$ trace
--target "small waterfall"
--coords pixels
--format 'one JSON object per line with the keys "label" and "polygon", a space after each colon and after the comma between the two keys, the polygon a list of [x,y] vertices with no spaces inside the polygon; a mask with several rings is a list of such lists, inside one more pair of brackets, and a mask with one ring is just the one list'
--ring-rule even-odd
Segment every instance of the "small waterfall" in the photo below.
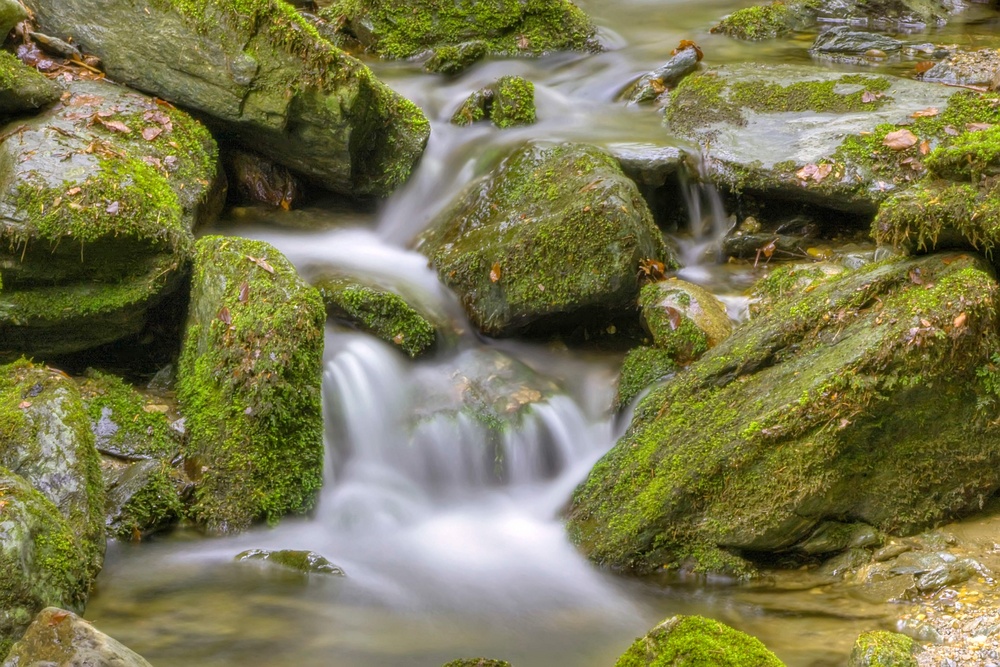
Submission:
{"label": "small waterfall", "polygon": [[732,227],[732,222],[726,214],[725,207],[718,189],[707,177],[703,158],[698,165],[699,174],[697,179],[681,184],[685,204],[689,214],[688,235],[679,238],[680,259],[683,269],[678,273],[680,277],[695,283],[702,283],[708,280],[706,265],[718,264],[722,259],[720,244],[722,240]]}

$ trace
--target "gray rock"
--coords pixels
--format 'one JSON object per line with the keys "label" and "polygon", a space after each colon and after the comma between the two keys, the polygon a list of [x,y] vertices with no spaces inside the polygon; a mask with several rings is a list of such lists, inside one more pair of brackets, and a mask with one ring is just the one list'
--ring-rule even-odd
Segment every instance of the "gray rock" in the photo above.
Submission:
{"label": "gray rock", "polygon": [[675,87],[686,76],[696,70],[701,59],[701,52],[697,47],[691,46],[679,50],[674,56],[663,65],[641,77],[624,91],[623,96],[631,103],[639,103],[652,102],[665,92]]}
{"label": "gray rock", "polygon": [[54,607],[47,607],[38,613],[22,638],[13,646],[2,667],[39,667],[51,665],[89,667],[152,667],[146,660],[113,638],[99,631],[90,623],[71,612]]}
{"label": "gray rock", "polygon": [[923,81],[962,85],[988,85],[996,89],[1000,72],[1000,50],[992,49],[982,49],[977,51],[970,52],[960,51],[951,55],[922,74]]}
{"label": "gray rock", "polygon": [[618,143],[607,146],[608,151],[615,157],[624,173],[639,185],[657,187],[664,185],[668,179],[687,170],[688,154],[674,146],[661,146],[653,144],[631,143]]}
{"label": "gray rock", "polygon": [[167,529],[176,523],[183,513],[183,506],[179,497],[179,477],[166,462],[157,460],[144,460],[106,472],[106,503],[105,507],[107,532],[112,536],[124,541],[136,541],[154,533]]}
{"label": "gray rock", "polygon": [[864,56],[870,52],[877,51],[887,54],[895,53],[901,50],[903,43],[899,40],[880,34],[856,30],[849,26],[836,26],[820,34],[810,49],[810,53],[815,56],[827,57],[848,56]]}

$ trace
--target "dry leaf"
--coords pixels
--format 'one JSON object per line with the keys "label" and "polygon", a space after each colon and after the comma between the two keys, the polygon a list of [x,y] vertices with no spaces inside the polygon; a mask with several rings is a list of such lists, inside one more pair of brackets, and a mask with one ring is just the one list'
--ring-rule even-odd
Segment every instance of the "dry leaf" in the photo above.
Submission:
{"label": "dry leaf", "polygon": [[918,138],[913,133],[906,129],[901,129],[887,134],[882,144],[896,151],[907,149],[918,143]]}
{"label": "dry leaf", "polygon": [[957,129],[950,125],[943,127],[943,131],[950,136],[956,136],[960,133]]}
{"label": "dry leaf", "polygon": [[677,55],[679,52],[689,48],[694,48],[696,55],[696,61],[701,61],[703,58],[703,53],[699,46],[694,42],[690,40],[681,40],[677,48],[671,51],[671,56]]}
{"label": "dry leaf", "polygon": [[253,262],[260,268],[271,274],[275,272],[274,268],[267,262],[265,258],[259,258],[251,256],[247,256],[247,259]]}
{"label": "dry leaf", "polygon": [[966,323],[967,319],[967,313],[963,311],[954,319],[953,324],[954,328],[957,329],[964,327]]}
{"label": "dry leaf", "polygon": [[32,403],[29,401],[23,401],[17,406],[21,409],[25,409],[31,407]]}
{"label": "dry leaf", "polygon": [[106,213],[113,215],[118,215],[120,208],[120,203],[117,201],[112,201],[106,208]]}
{"label": "dry leaf", "polygon": [[228,326],[230,326],[232,323],[231,313],[227,307],[223,306],[218,313],[218,319]]}
{"label": "dry leaf", "polygon": [[60,623],[64,620],[70,616],[70,612],[63,610],[59,610],[50,614],[50,618],[48,622],[50,626],[54,626]]}
{"label": "dry leaf", "polygon": [[927,155],[930,151],[930,146],[929,141],[925,140],[920,143],[919,148],[919,152],[923,155]]}
{"label": "dry leaf", "polygon": [[921,277],[919,268],[915,268],[910,271],[908,275],[911,282],[918,285],[922,285],[924,282]]}
{"label": "dry leaf", "polygon": [[801,180],[809,180],[816,172],[817,168],[816,164],[811,163],[806,165],[800,169],[796,173],[796,177]]}
{"label": "dry leaf", "polygon": [[668,306],[664,310],[672,330],[679,328],[682,322],[682,313],[675,308]]}
{"label": "dry leaf", "polygon": [[491,268],[489,275],[490,280],[493,284],[499,281],[501,277],[501,267],[499,262],[494,262]]}
{"label": "dry leaf", "polygon": [[521,50],[527,50],[530,46],[530,40],[524,35],[522,34],[518,36],[517,41],[518,48]]}
{"label": "dry leaf", "polygon": [[929,107],[915,112],[909,117],[914,118],[927,117],[931,117],[935,116],[939,114],[939,110],[934,107]]}
{"label": "dry leaf", "polygon": [[862,102],[866,104],[875,102],[884,95],[881,93],[869,91],[864,91],[862,95]]}
{"label": "dry leaf", "polygon": [[971,132],[978,131],[986,130],[992,128],[993,126],[991,123],[975,122],[973,123],[969,123],[966,125],[966,129]]}
{"label": "dry leaf", "polygon": [[925,328],[930,328],[932,325],[930,321],[924,318],[921,318],[920,321],[921,325]]}
{"label": "dry leaf", "polygon": [[129,134],[133,130],[123,123],[123,122],[115,120],[108,121],[100,120],[101,124],[107,129],[125,134]]}
{"label": "dry leaf", "polygon": [[914,68],[917,74],[921,74],[927,71],[933,67],[937,63],[934,61],[924,60],[926,61],[920,61],[916,63]]}
{"label": "dry leaf", "polygon": [[158,137],[163,131],[163,128],[150,126],[142,129],[142,137],[147,141],[151,141]]}
{"label": "dry leaf", "polygon": [[74,187],[70,189],[66,192],[67,197],[68,196],[73,196],[80,193],[83,190],[79,187]]}
{"label": "dry leaf", "polygon": [[244,303],[248,302],[249,296],[249,285],[245,280],[240,285],[238,298],[239,302]]}

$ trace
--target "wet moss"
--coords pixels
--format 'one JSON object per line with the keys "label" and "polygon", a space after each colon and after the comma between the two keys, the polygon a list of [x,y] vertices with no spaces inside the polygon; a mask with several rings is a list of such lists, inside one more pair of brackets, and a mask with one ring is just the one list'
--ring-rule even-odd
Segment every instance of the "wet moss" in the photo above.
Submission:
{"label": "wet moss", "polygon": [[685,77],[671,94],[670,103],[666,111],[665,118],[670,128],[684,132],[716,123],[728,123],[739,126],[745,125],[746,120],[739,106],[731,102],[723,95],[728,87],[728,83],[710,71]]}
{"label": "wet moss", "polygon": [[6,51],[0,50],[0,115],[14,114],[37,109],[54,102],[59,99],[60,89],[56,84],[37,71],[24,65],[12,54]]}
{"label": "wet moss", "polygon": [[489,47],[486,43],[479,40],[474,40],[457,45],[449,45],[440,47],[435,50],[434,55],[423,65],[426,71],[449,75],[456,75],[463,71],[488,55]]}
{"label": "wet moss", "polygon": [[[871,94],[887,90],[891,84],[885,77],[872,77],[857,75],[845,75],[836,80],[796,82],[785,86],[776,83],[756,82],[735,82],[730,89],[728,98],[739,106],[763,113],[794,112],[813,111],[823,113],[844,113],[877,109],[891,99],[885,96],[875,96]],[[854,88],[854,90],[837,90],[844,88]]]}
{"label": "wet moss", "polygon": [[653,384],[667,377],[678,369],[671,351],[645,346],[641,346],[629,351],[623,361],[618,384],[618,389],[615,400],[615,409],[620,410],[633,401],[640,393]]}
{"label": "wet moss", "polygon": [[210,236],[198,240],[193,271],[191,305],[179,364],[178,395],[190,437],[186,455],[207,468],[198,486],[194,517],[214,532],[240,531],[259,518],[273,523],[286,513],[303,513],[312,508],[322,477],[323,448],[320,385],[325,313],[319,292],[303,283],[292,265],[273,247],[261,241]]}
{"label": "wet moss", "polygon": [[451,123],[462,126],[483,120],[490,119],[499,128],[503,129],[515,126],[533,124],[536,119],[534,100],[534,85],[521,77],[505,76],[489,86],[480,89],[474,92],[452,116]]}
{"label": "wet moss", "polygon": [[966,132],[956,137],[950,142],[937,148],[926,157],[925,164],[931,174],[938,177],[955,181],[964,181],[978,184],[982,178],[1000,174],[1000,127],[992,126],[981,131]]}
{"label": "wet moss", "polygon": [[108,494],[109,504],[108,529],[109,535],[122,541],[137,541],[143,537],[169,527],[177,522],[186,512],[179,495],[179,476],[166,461],[149,460],[134,464],[117,481],[116,486],[110,489]]}
{"label": "wet moss", "polygon": [[178,444],[174,438],[165,414],[155,410],[147,410],[150,403],[130,385],[116,376],[89,368],[80,389],[98,448],[116,455],[151,457],[171,457],[177,452]]}
{"label": "wet moss", "polygon": [[855,643],[850,656],[848,667],[917,667],[918,663],[915,655],[920,649],[920,645],[910,637],[897,633],[885,631],[869,631],[861,634]]}
{"label": "wet moss", "polygon": [[738,10],[726,17],[711,29],[711,33],[720,33],[737,39],[754,41],[770,39],[786,34],[807,22],[814,17],[814,12],[819,3],[814,0],[784,2],[778,0],[766,5],[755,5]]}
{"label": "wet moss", "polygon": [[615,667],[704,667],[710,665],[714,667],[783,667],[783,663],[757,639],[714,620],[698,616],[675,616],[660,624],[644,637],[637,640],[616,662]]}

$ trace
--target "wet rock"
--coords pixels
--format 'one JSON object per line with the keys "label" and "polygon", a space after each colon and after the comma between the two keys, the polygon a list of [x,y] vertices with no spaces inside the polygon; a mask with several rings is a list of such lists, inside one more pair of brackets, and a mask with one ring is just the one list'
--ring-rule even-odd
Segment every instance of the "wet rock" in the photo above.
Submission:
{"label": "wet rock", "polygon": [[880,546],[884,540],[877,530],[864,524],[847,524],[833,521],[821,523],[811,535],[795,547],[798,551],[808,554],[821,554],[837,552],[853,548]]}
{"label": "wet rock", "polygon": [[[870,215],[897,185],[918,177],[919,141],[906,154],[883,145],[889,123],[912,123],[911,115],[931,109],[943,110],[956,90],[888,76],[840,74],[816,67],[753,64],[721,67],[692,75],[683,80],[671,97],[665,116],[670,130],[699,142],[703,149],[708,178],[727,189],[750,194],[764,200],[805,203],[839,211]],[[943,124],[938,123],[932,130],[943,136]],[[929,130],[933,116],[920,119]]]}
{"label": "wet rock", "polygon": [[930,82],[937,82],[961,85],[993,85],[997,73],[1000,69],[1000,50],[992,49],[982,49],[974,52],[958,52],[941,61],[922,74],[922,80]]}
{"label": "wet rock", "polygon": [[145,659],[116,640],[94,628],[92,624],[84,620],[72,612],[54,607],[47,607],[38,613],[22,638],[13,646],[2,667],[22,667],[46,665],[85,665],[123,667],[152,667]]}
{"label": "wet rock", "polygon": [[304,574],[316,574],[340,576],[345,576],[344,571],[321,555],[311,551],[251,549],[240,553],[234,559],[240,562],[251,561],[264,563],[300,572]]}
{"label": "wet rock", "polygon": [[897,624],[897,628],[900,633],[919,642],[934,644],[939,644],[943,643],[943,638],[940,631],[931,624],[914,619],[910,619]]}
{"label": "wet rock", "polygon": [[81,399],[75,383],[61,372],[22,360],[0,368],[0,404],[2,411],[3,435],[0,439],[0,466],[25,479],[59,509],[72,533],[76,547],[87,556],[89,563],[86,573],[94,577],[101,569],[105,548],[103,512],[104,498],[99,459]]}
{"label": "wet rock", "polygon": [[618,162],[623,172],[640,186],[661,187],[672,177],[686,171],[687,154],[679,148],[672,146],[660,146],[652,144],[622,143],[609,145],[608,149]]}
{"label": "wet rock", "polygon": [[577,489],[568,514],[569,532],[591,558],[604,565],[642,572],[681,566],[739,574],[753,571],[734,551],[783,551],[804,539],[824,520],[861,521],[887,533],[908,533],[975,506],[1000,485],[1000,476],[993,471],[990,427],[980,430],[978,413],[989,393],[976,374],[992,355],[997,287],[991,266],[973,254],[951,253],[872,264],[820,283],[814,289],[784,301],[742,327],[671,381],[653,390],[638,406],[629,431],[592,470],[587,481]]}
{"label": "wet rock", "polygon": [[[559,50],[593,51],[600,49],[593,24],[579,8],[567,0],[538,0],[504,5],[473,3],[433,3],[426,0],[406,0],[402,2],[383,0],[337,0],[320,12],[320,16],[334,25],[342,25],[342,31],[355,38],[370,52],[383,57],[398,59],[448,50],[438,58],[457,66],[467,64],[473,53],[498,57],[535,56]],[[468,51],[459,58],[453,49],[476,43],[475,52]]]}
{"label": "wet rock", "polygon": [[330,316],[344,320],[396,346],[412,358],[428,352],[435,346],[438,333],[437,328],[430,319],[411,306],[402,296],[382,287],[368,284],[344,275],[330,275],[313,281],[314,286],[319,290]]}
{"label": "wet rock", "polygon": [[123,459],[173,458],[180,446],[166,413],[172,408],[160,398],[155,400],[145,397],[118,377],[88,368],[85,379],[78,385],[85,405],[98,450],[105,454]]}
{"label": "wet rock", "polygon": [[856,641],[849,659],[848,667],[918,667],[915,655],[920,650],[920,646],[911,638],[901,634],[885,631],[869,631],[861,634]]}
{"label": "wet rock", "polygon": [[534,85],[521,77],[505,76],[489,86],[480,89],[473,93],[452,116],[451,123],[462,126],[483,120],[491,120],[495,126],[502,129],[510,127],[533,124],[536,119],[534,99]]}
{"label": "wet rock", "polygon": [[[0,118],[36,110],[58,101],[61,91],[56,84],[35,70],[22,64],[15,56],[5,51],[0,51]],[[3,18],[3,7],[0,5],[0,22]],[[19,3],[13,2],[15,6],[20,7]]]}
{"label": "wet rock", "polygon": [[615,667],[627,667],[663,665],[731,665],[752,664],[758,667],[783,667],[783,663],[757,639],[714,620],[698,616],[686,616],[678,615],[666,620],[654,628],[644,637],[636,640],[632,645],[618,660]]}
{"label": "wet rock", "polygon": [[36,613],[46,606],[57,606],[82,612],[92,580],[89,558],[81,548],[66,521],[53,503],[20,477],[0,467],[0,500],[4,513],[0,522],[0,595],[5,602],[0,616],[0,654],[6,655],[9,648],[28,626]]}
{"label": "wet rock", "polygon": [[199,479],[193,516],[212,532],[239,532],[256,520],[276,521],[286,513],[303,513],[311,508],[322,479],[323,451],[320,386],[325,314],[320,294],[302,281],[291,264],[273,247],[264,242],[208,235],[197,242],[193,270],[191,301],[179,365],[177,392],[189,437],[187,455],[203,473]]}
{"label": "wet rock", "polygon": [[26,0],[43,31],[56,37],[67,38],[100,58],[110,78],[206,115],[225,136],[329,189],[346,194],[385,196],[405,181],[424,148],[430,126],[420,110],[376,79],[369,69],[325,40],[290,6],[279,0],[254,0],[236,5],[228,0],[211,0],[197,9],[185,3],[120,4],[97,11],[89,0]]}
{"label": "wet rock", "polygon": [[710,30],[714,33],[720,33],[737,39],[754,41],[770,39],[811,26],[815,21],[817,3],[810,0],[800,1],[794,0],[790,2],[774,1],[768,4],[755,5],[741,9],[726,17]]}
{"label": "wet rock", "polygon": [[945,25],[951,16],[965,7],[962,3],[951,0],[822,0],[817,13],[821,18],[843,20],[852,25],[863,26],[897,32],[914,32],[930,27]]}
{"label": "wet rock", "polygon": [[645,346],[640,346],[628,352],[623,361],[614,406],[615,410],[620,410],[628,405],[646,388],[676,372],[678,367],[672,350]]}
{"label": "wet rock", "polygon": [[167,462],[158,460],[143,460],[122,468],[109,470],[106,474],[106,525],[108,534],[122,541],[137,541],[173,526],[183,514],[183,505],[179,496],[179,489],[184,487],[178,475]]}
{"label": "wet rock", "polygon": [[654,101],[665,92],[675,87],[686,76],[696,70],[702,57],[700,49],[695,45],[686,46],[682,43],[673,57],[660,67],[644,75],[624,91],[623,96],[631,103],[642,103]]}
{"label": "wet rock", "polygon": [[109,343],[142,331],[148,312],[181,284],[193,242],[192,228],[201,220],[214,216],[221,206],[216,144],[205,128],[182,111],[160,106],[151,98],[103,81],[73,82],[59,105],[29,120],[19,121],[0,146],[0,173],[4,185],[0,207],[2,246],[0,261],[3,289],[0,295],[0,327],[7,356],[16,351],[40,355],[67,354]]}
{"label": "wet rock", "polygon": [[485,58],[489,53],[489,45],[481,40],[473,40],[453,46],[449,45],[440,47],[435,50],[432,56],[425,63],[423,68],[427,71],[450,75],[457,75],[477,62]]}
{"label": "wet rock", "polygon": [[922,592],[934,590],[964,582],[976,575],[977,571],[977,564],[969,558],[953,562],[945,562],[922,574],[917,581],[917,589]]}
{"label": "wet rock", "polygon": [[456,291],[475,326],[489,336],[509,336],[524,332],[571,331],[582,322],[621,317],[638,295],[637,271],[641,259],[658,259],[673,265],[644,201],[633,182],[624,176],[614,159],[601,149],[581,144],[531,144],[519,148],[488,175],[472,183],[418,240],[418,250],[429,257],[444,283]]}
{"label": "wet rock", "polygon": [[0,0],[0,38],[5,39],[16,24],[28,18],[27,13],[22,5],[16,0]]}
{"label": "wet rock", "polygon": [[883,58],[888,54],[896,53],[900,51],[903,45],[902,41],[883,35],[854,29],[850,26],[835,26],[819,35],[810,50],[811,55],[825,58],[862,57],[869,55],[873,52],[880,52]]}
{"label": "wet rock", "polygon": [[725,340],[732,332],[732,325],[724,305],[708,291],[696,285],[674,278],[645,285],[640,292],[639,301],[643,325],[653,338],[654,347],[668,351],[677,363],[688,363],[700,357],[704,352]]}
{"label": "wet rock", "polygon": [[260,203],[288,210],[299,204],[304,197],[304,187],[300,180],[285,166],[277,164],[258,155],[246,151],[230,150],[225,155],[225,162],[231,189],[241,203]]}

